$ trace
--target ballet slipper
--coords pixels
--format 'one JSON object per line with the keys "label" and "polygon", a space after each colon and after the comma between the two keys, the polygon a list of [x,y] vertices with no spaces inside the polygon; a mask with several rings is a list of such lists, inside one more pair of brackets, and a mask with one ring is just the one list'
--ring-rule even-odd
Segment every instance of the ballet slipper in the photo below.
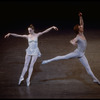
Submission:
{"label": "ballet slipper", "polygon": [[22,76],[19,81],[18,85],[22,84],[21,83],[24,79]]}
{"label": "ballet slipper", "polygon": [[98,84],[99,85],[100,85],[100,81],[98,80],[93,80],[93,82]]}
{"label": "ballet slipper", "polygon": [[45,60],[41,63],[44,64],[48,63],[49,62]]}
{"label": "ballet slipper", "polygon": [[30,82],[27,78],[26,80],[27,86],[30,86]]}

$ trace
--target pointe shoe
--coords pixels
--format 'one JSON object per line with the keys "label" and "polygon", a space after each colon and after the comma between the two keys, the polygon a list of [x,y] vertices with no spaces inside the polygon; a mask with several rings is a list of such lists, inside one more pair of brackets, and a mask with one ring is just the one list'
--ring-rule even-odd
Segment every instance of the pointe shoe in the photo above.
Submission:
{"label": "pointe shoe", "polygon": [[31,85],[30,84],[30,82],[27,78],[26,80],[27,86]]}
{"label": "pointe shoe", "polygon": [[41,63],[44,64],[48,63],[49,62],[45,60]]}
{"label": "pointe shoe", "polygon": [[22,84],[21,83],[24,79],[22,76],[19,81],[18,85]]}
{"label": "pointe shoe", "polygon": [[99,85],[100,85],[100,81],[98,80],[93,80],[93,82],[98,84]]}

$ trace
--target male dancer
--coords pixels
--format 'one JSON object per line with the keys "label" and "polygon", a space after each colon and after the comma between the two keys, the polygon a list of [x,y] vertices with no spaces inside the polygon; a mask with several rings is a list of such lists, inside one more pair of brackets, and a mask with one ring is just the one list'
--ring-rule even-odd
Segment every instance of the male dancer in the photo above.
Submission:
{"label": "male dancer", "polygon": [[78,58],[85,68],[88,74],[92,77],[94,83],[95,82],[99,84],[100,84],[99,80],[96,78],[91,69],[87,59],[85,55],[85,51],[87,46],[87,42],[85,37],[84,34],[84,24],[82,16],[82,15],[81,11],[78,15],[79,15],[80,24],[75,25],[74,28],[74,32],[76,33],[76,37],[70,41],[71,44],[75,46],[77,46],[77,48],[72,52],[68,54],[62,56],[58,56],[51,59],[45,60],[41,63],[44,64],[45,64],[50,62],[59,60],[63,59]]}

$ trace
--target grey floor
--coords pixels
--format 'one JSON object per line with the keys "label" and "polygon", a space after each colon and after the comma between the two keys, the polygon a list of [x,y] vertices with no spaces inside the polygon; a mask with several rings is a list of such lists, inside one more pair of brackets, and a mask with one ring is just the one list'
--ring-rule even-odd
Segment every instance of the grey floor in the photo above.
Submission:
{"label": "grey floor", "polygon": [[[59,32],[52,31],[44,35],[39,38],[39,47],[42,54],[42,55],[37,61],[34,66],[34,70],[31,79],[31,83],[29,87],[26,86],[26,80],[23,81],[20,86],[18,86],[18,82],[22,69],[24,65],[25,49],[27,48],[28,44],[27,45],[27,40],[19,38],[11,37],[10,37],[6,39],[0,39],[0,98],[6,99],[4,98],[27,99],[32,99],[30,98],[37,99],[65,99],[63,98],[70,99],[79,99],[77,98],[86,99],[100,99],[100,85],[93,83],[92,79],[91,78],[87,73],[85,69],[81,64],[78,59],[61,60],[52,62],[44,65],[41,64],[42,60],[47,59],[49,59],[59,55],[64,55],[73,51],[76,47],[73,46],[69,43],[70,39],[74,38],[75,34],[73,34],[73,31],[68,31],[64,30],[66,31],[57,31]],[[90,30],[85,30],[85,33],[87,40],[88,43],[86,51],[86,56],[88,60],[92,70],[96,77],[100,80],[100,30],[94,30],[88,29]],[[25,78],[26,79],[27,77],[27,72]]]}

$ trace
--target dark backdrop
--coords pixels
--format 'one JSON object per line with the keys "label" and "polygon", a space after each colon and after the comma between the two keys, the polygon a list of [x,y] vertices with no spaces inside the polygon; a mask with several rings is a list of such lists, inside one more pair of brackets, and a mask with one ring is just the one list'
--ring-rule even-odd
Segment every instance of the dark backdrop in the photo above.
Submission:
{"label": "dark backdrop", "polygon": [[99,28],[100,26],[100,11],[99,13],[100,7],[100,1],[92,0],[93,1],[89,0],[85,1],[83,0],[79,1],[81,0],[36,0],[32,1],[28,0],[14,0],[5,1],[7,0],[3,0],[1,1],[0,2],[0,34],[2,35],[7,33],[8,32],[15,32],[27,29],[27,27],[31,24],[32,24],[36,27],[35,28],[39,30],[44,29],[53,25],[56,25],[58,28],[63,29],[72,29],[74,25],[78,23],[79,21],[78,17],[78,13],[80,10],[83,14],[83,15],[85,26],[85,28]]}

